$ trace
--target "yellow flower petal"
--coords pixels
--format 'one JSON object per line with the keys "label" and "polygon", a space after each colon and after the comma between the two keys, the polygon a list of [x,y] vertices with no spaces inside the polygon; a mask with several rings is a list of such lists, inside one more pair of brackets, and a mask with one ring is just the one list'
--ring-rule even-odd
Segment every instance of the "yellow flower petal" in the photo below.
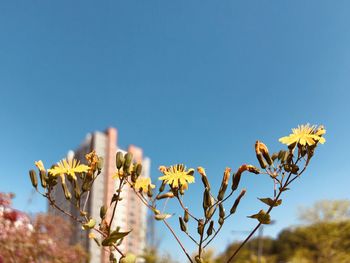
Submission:
{"label": "yellow flower petal", "polygon": [[180,184],[181,185],[184,186],[195,181],[194,176],[192,175],[194,171],[193,169],[186,170],[185,166],[181,164],[177,164],[179,165],[174,165],[169,167],[165,170],[163,172],[164,176],[159,177],[159,180],[163,180],[166,183],[170,185],[174,188],[178,188]]}
{"label": "yellow flower petal", "polygon": [[287,145],[290,145],[294,143],[297,143],[301,145],[307,145],[311,146],[319,142],[322,144],[325,142],[325,139],[321,136],[326,133],[326,131],[323,126],[318,126],[320,127],[314,126],[316,125],[311,126],[308,124],[305,125],[301,125],[297,127],[299,128],[294,128],[293,127],[292,132],[293,133],[288,136],[283,137],[279,139],[280,142]]}
{"label": "yellow flower petal", "polygon": [[90,167],[86,165],[80,164],[79,161],[75,160],[76,159],[70,160],[63,159],[54,167],[48,170],[49,173],[54,176],[63,175],[70,175],[72,176],[74,180],[76,180],[76,176],[75,173],[79,173],[86,172],[88,171]]}

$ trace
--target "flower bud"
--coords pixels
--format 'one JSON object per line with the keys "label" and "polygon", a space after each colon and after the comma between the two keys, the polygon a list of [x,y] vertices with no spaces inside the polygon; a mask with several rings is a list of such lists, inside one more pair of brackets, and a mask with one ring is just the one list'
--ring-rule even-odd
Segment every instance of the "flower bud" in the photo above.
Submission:
{"label": "flower bud", "polygon": [[208,236],[212,235],[213,232],[214,222],[215,221],[211,220],[209,226],[207,230],[207,234]]}
{"label": "flower bud", "polygon": [[163,180],[162,183],[159,189],[159,193],[163,192],[165,188],[166,184],[165,180],[164,182]]}
{"label": "flower bud", "polygon": [[260,170],[254,166],[252,165],[247,165],[247,170],[252,173],[257,174],[261,173],[260,172]]}
{"label": "flower bud", "polygon": [[135,172],[138,178],[141,174],[142,172],[142,164],[139,163],[136,165]]}
{"label": "flower bud", "polygon": [[236,210],[242,197],[245,195],[246,191],[247,190],[243,189],[240,194],[236,199],[231,209],[230,210],[230,214],[236,213],[235,212]]}
{"label": "flower bud", "polygon": [[[271,165],[273,164],[273,162],[269,154],[267,146],[263,143],[259,141],[256,141],[255,148],[256,153],[257,157],[259,156],[257,155],[263,155],[263,156],[268,164]],[[258,159],[260,163],[259,157]]]}
{"label": "flower bud", "polygon": [[298,174],[299,169],[298,165],[294,164],[292,164],[291,169],[291,173],[294,174]]}
{"label": "flower bud", "polygon": [[122,152],[117,152],[116,155],[116,165],[117,169],[119,169],[123,166],[124,162],[124,157]]}
{"label": "flower bud", "polygon": [[74,193],[75,199],[78,200],[80,199],[81,192],[80,191],[79,184],[75,181],[73,181]]}
{"label": "flower bud", "polygon": [[220,203],[219,206],[219,217],[224,218],[225,216],[225,210],[222,203]]}
{"label": "flower bud", "polygon": [[241,175],[243,172],[248,170],[248,171],[252,173],[258,174],[261,172],[256,167],[251,165],[244,164],[240,166],[233,178],[232,185],[232,190],[235,191],[238,187],[240,181]]}
{"label": "flower bud", "polygon": [[134,183],[136,183],[137,179],[137,177],[135,173],[132,173],[131,176],[131,181]]}
{"label": "flower bud", "polygon": [[37,178],[36,172],[34,170],[30,170],[29,173],[32,185],[33,185],[33,187],[37,188],[38,183]]}
{"label": "flower bud", "polygon": [[[205,215],[206,219],[210,219],[213,215],[216,209],[216,206],[213,206],[213,205],[209,207],[210,208],[205,211]],[[211,197],[212,201],[213,204],[214,202],[214,198]]]}
{"label": "flower bud", "polygon": [[298,154],[300,157],[304,157],[307,153],[307,148],[306,146],[298,145]]}
{"label": "flower bud", "polygon": [[179,217],[179,219],[180,227],[183,232],[187,232],[187,229],[186,224],[182,218],[183,217]]}
{"label": "flower bud", "polygon": [[187,207],[184,212],[184,221],[187,223],[189,220],[189,213]]}
{"label": "flower bud", "polygon": [[161,195],[159,195],[155,198],[158,200],[164,199],[167,198],[173,198],[174,197],[174,193],[172,192],[168,192]]}
{"label": "flower bud", "polygon": [[259,162],[261,168],[264,169],[268,166],[267,165],[263,158],[262,154],[257,154],[256,156]]}
{"label": "flower bud", "polygon": [[210,192],[209,191],[206,187],[205,190],[203,194],[203,209],[205,210],[212,205]]}
{"label": "flower bud", "polygon": [[47,184],[47,179],[48,179],[46,175],[46,171],[44,170],[40,170],[39,173],[40,177],[41,185],[43,188],[46,188]]}
{"label": "flower bud", "polygon": [[224,224],[224,218],[220,217],[218,220],[218,222],[220,226]]}
{"label": "flower bud", "polygon": [[148,184],[147,195],[150,199],[153,195],[153,191],[151,186],[149,185]]}
{"label": "flower bud", "polygon": [[197,170],[198,172],[201,176],[202,182],[205,188],[208,188],[210,191],[210,185],[204,169],[203,167],[198,167]]}
{"label": "flower bud", "polygon": [[230,176],[231,168],[226,167],[226,169],[225,169],[221,185],[217,198],[220,202],[224,197],[224,195],[227,188],[228,183]]}
{"label": "flower bud", "polygon": [[240,181],[241,175],[241,173],[237,173],[235,174],[234,172],[233,177],[231,190],[232,188],[232,191],[235,191],[238,187]]}
{"label": "flower bud", "polygon": [[101,206],[100,209],[100,218],[103,219],[105,218],[107,211],[107,210],[106,206]]}
{"label": "flower bud", "polygon": [[288,153],[290,154],[286,154],[286,162],[289,164],[291,164],[293,159],[293,153],[291,152]]}
{"label": "flower bud", "polygon": [[66,199],[69,200],[71,199],[71,194],[68,189],[67,185],[63,182],[62,181],[62,186],[64,193]]}
{"label": "flower bud", "polygon": [[198,222],[198,224],[197,231],[199,235],[202,235],[204,230],[204,221],[203,219],[199,219]]}
{"label": "flower bud", "polygon": [[125,172],[128,172],[130,167],[132,163],[133,155],[130,153],[126,153],[125,158],[124,166],[123,167]]}
{"label": "flower bud", "polygon": [[278,153],[273,153],[271,157],[272,161],[275,161],[278,157]]}

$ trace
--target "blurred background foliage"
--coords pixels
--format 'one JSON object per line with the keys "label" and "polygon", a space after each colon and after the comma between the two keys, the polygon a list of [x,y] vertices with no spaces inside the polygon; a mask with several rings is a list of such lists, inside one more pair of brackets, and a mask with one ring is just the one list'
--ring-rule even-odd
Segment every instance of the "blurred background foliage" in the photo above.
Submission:
{"label": "blurred background foliage", "polygon": [[21,211],[14,209],[12,205],[13,194],[0,193],[0,263],[44,263],[48,262],[59,263],[69,263],[73,262],[78,263],[88,262],[88,254],[80,245],[70,244],[69,241],[71,233],[70,225],[66,221],[59,217],[46,214],[38,214],[31,216]]}

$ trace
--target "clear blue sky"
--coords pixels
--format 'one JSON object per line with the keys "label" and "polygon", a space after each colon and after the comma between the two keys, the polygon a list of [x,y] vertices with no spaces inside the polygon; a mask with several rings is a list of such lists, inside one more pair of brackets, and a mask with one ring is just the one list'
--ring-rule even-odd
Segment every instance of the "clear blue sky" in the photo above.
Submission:
{"label": "clear blue sky", "polygon": [[[291,128],[306,122],[325,125],[327,129],[327,143],[319,149],[308,171],[283,198],[284,205],[271,213],[277,224],[265,228],[267,234],[276,235],[280,229],[296,223],[297,208],[301,205],[309,205],[318,199],[349,198],[349,142],[350,28],[350,1],[163,1],[13,1],[0,2],[0,111],[1,159],[0,191],[11,191],[17,194],[15,207],[30,212],[44,211],[47,203],[38,196],[34,196],[32,203],[28,204],[31,190],[27,172],[35,160],[42,159],[47,163],[57,162],[68,150],[77,147],[88,132],[112,126],[119,128],[120,145],[125,147],[131,143],[142,147],[146,155],[152,159],[152,177],[158,178],[157,166],[183,162],[190,167],[201,165],[207,168],[208,176],[219,182],[224,168],[229,165],[235,169],[244,162],[256,164],[253,147],[256,138],[264,141],[272,151],[280,150],[279,137],[289,134]],[[219,252],[231,241],[242,237],[230,231],[251,229],[253,221],[244,218],[262,207],[255,197],[265,197],[272,193],[270,180],[262,176],[246,176],[241,184],[247,187],[248,193],[241,207],[241,213],[226,226],[220,240],[214,243]],[[202,195],[199,183],[187,202],[196,203]],[[172,238],[168,235],[163,238],[163,246],[174,249]],[[193,207],[201,213],[201,207]]]}

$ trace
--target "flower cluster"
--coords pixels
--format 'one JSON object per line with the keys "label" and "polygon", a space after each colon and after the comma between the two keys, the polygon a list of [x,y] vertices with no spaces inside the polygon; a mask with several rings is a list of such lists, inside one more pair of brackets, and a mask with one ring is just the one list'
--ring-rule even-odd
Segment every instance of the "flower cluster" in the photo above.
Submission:
{"label": "flower cluster", "polygon": [[[223,172],[217,193],[213,188],[208,175],[203,167],[198,167],[197,171],[200,176],[203,186],[201,204],[204,212],[200,215],[195,215],[185,204],[184,197],[189,189],[189,184],[195,183],[195,172],[193,168],[188,169],[184,164],[179,164],[158,167],[161,174],[158,178],[161,184],[156,192],[150,178],[142,177],[142,165],[135,162],[131,153],[116,152],[116,170],[113,177],[118,185],[110,202],[111,211],[106,205],[101,205],[99,228],[96,227],[96,219],[89,217],[81,204],[82,197],[85,193],[87,197],[92,185],[102,169],[102,159],[93,152],[86,154],[87,166],[74,159],[64,159],[46,171],[42,160],[35,163],[39,171],[41,185],[45,191],[43,195],[48,199],[51,205],[81,223],[84,230],[96,230],[89,233],[89,238],[94,240],[98,245],[110,248],[110,256],[111,262],[116,262],[114,251],[118,252],[121,256],[120,262],[135,262],[136,256],[120,251],[120,243],[131,231],[122,232],[119,227],[112,229],[113,220],[118,203],[122,200],[121,194],[125,186],[129,186],[144,205],[152,211],[155,219],[163,222],[173,235],[190,262],[204,263],[203,253],[206,248],[219,233],[228,219],[235,214],[247,191],[244,187],[240,189],[242,176],[250,174],[265,175],[271,181],[273,188],[272,197],[257,198],[267,207],[247,217],[257,220],[257,225],[243,242],[232,254],[228,261],[232,261],[242,247],[262,224],[269,224],[271,220],[270,214],[273,208],[282,204],[281,196],[288,188],[290,184],[304,173],[315,152],[317,145],[325,143],[326,129],[322,126],[305,124],[293,129],[291,135],[280,138],[280,142],[287,145],[286,149],[271,153],[266,145],[260,141],[255,142],[255,154],[260,167],[259,168],[251,164],[242,164],[236,169],[227,166]],[[174,199],[184,212],[178,219],[178,228],[199,248],[194,258],[190,256],[173,227],[169,223],[172,219],[173,213],[165,212],[167,202],[170,198]],[[58,183],[58,177],[67,200],[71,199],[71,194],[66,184],[66,179],[70,182],[77,208],[83,220],[76,218],[58,206],[51,197],[51,191]],[[35,171],[31,170],[30,175],[33,186],[37,189],[38,183]],[[191,230],[191,225],[195,224],[195,229]],[[99,233],[99,237],[94,234]]]}

